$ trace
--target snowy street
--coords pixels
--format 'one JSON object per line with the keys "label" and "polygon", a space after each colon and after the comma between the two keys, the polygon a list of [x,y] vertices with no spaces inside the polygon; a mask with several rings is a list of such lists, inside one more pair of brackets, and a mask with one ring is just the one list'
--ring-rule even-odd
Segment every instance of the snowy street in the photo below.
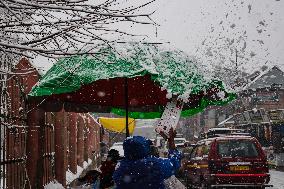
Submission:
{"label": "snowy street", "polygon": [[284,172],[272,170],[270,170],[271,178],[270,185],[271,183],[274,187],[271,188],[275,189],[284,189]]}
{"label": "snowy street", "polygon": [[[271,180],[269,184],[271,184],[274,186],[269,188],[273,189],[284,189],[284,172],[274,170],[270,170],[271,178]],[[89,188],[87,187],[86,187],[84,188]]]}
{"label": "snowy street", "polygon": [[280,171],[273,170],[269,170],[269,171],[271,175],[271,179],[269,183],[270,184],[274,186],[272,187],[268,187],[267,189],[271,188],[272,189],[284,189],[284,172]]}

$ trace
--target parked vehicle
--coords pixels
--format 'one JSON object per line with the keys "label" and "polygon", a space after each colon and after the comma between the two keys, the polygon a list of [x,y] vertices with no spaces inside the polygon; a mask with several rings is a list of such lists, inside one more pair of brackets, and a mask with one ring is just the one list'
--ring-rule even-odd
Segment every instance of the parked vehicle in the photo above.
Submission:
{"label": "parked vehicle", "polygon": [[263,188],[267,187],[270,180],[270,178],[267,160],[259,142],[254,137],[246,136],[225,136],[223,137],[219,137],[201,140],[196,145],[193,149],[188,160],[184,162],[183,167],[187,184],[189,187],[210,188],[244,187]]}
{"label": "parked vehicle", "polygon": [[176,146],[183,145],[183,147],[186,142],[187,142],[185,138],[176,138],[178,137],[174,138],[174,141]]}
{"label": "parked vehicle", "polygon": [[[185,150],[186,144],[187,142],[185,138],[174,138],[175,145],[178,150],[182,152],[183,152],[184,148]],[[164,145],[164,147],[162,151],[164,157],[167,157],[168,153],[167,142],[167,140]]]}
{"label": "parked vehicle", "polygon": [[[158,136],[155,141],[156,141],[156,147],[161,148],[159,149],[163,149],[167,146],[166,143],[165,139],[162,137]],[[185,145],[183,144],[187,141],[185,140],[187,139],[180,137],[182,135],[179,135],[179,137],[175,137],[175,144],[178,145]]]}

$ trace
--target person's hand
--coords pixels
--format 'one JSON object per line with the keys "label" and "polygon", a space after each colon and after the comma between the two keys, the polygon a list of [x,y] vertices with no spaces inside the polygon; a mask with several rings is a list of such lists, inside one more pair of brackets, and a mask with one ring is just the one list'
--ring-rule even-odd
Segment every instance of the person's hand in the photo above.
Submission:
{"label": "person's hand", "polygon": [[174,139],[175,138],[177,133],[176,130],[175,130],[171,127],[169,131],[169,137],[168,138],[170,139]]}
{"label": "person's hand", "polygon": [[160,131],[159,134],[166,140],[170,139],[171,137],[172,139],[175,138],[176,135],[176,131],[172,128],[171,127],[167,136],[167,133],[166,135],[164,131]]}
{"label": "person's hand", "polygon": [[161,130],[160,135],[166,140],[168,140],[168,147],[170,150],[174,150],[176,147],[174,141],[174,139],[176,135],[176,131],[172,128],[170,128],[168,135],[168,136],[162,131]]}
{"label": "person's hand", "polygon": [[160,131],[159,133],[166,141],[168,138],[168,137],[165,133],[164,131]]}
{"label": "person's hand", "polygon": [[174,144],[174,139],[176,136],[176,131],[172,128],[170,128],[169,133],[168,143],[168,147],[171,151],[172,150],[176,149],[175,142]]}

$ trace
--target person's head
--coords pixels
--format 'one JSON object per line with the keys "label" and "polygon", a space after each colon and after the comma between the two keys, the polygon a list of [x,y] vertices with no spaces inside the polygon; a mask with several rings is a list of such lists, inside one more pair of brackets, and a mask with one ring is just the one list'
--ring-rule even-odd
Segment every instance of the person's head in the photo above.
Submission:
{"label": "person's head", "polygon": [[117,150],[113,149],[109,150],[108,153],[107,158],[110,160],[116,161],[120,159],[119,152]]}
{"label": "person's head", "polygon": [[123,144],[124,154],[126,159],[135,160],[142,159],[150,155],[150,148],[151,142],[150,140],[145,138],[146,137],[138,136],[132,136],[134,137],[129,137],[126,139],[125,140]]}

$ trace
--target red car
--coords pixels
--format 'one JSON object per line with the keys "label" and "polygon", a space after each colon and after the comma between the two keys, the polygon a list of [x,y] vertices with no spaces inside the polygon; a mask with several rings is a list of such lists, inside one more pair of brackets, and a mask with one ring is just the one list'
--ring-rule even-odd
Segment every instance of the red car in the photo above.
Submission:
{"label": "red car", "polygon": [[187,185],[191,188],[197,187],[198,188],[238,188],[242,187],[247,188],[264,188],[272,185],[268,185],[270,178],[267,160],[259,142],[254,137],[246,136],[225,136],[223,137],[219,137],[201,140],[197,144],[192,150],[189,161],[185,161],[183,166],[185,173],[185,178]]}

